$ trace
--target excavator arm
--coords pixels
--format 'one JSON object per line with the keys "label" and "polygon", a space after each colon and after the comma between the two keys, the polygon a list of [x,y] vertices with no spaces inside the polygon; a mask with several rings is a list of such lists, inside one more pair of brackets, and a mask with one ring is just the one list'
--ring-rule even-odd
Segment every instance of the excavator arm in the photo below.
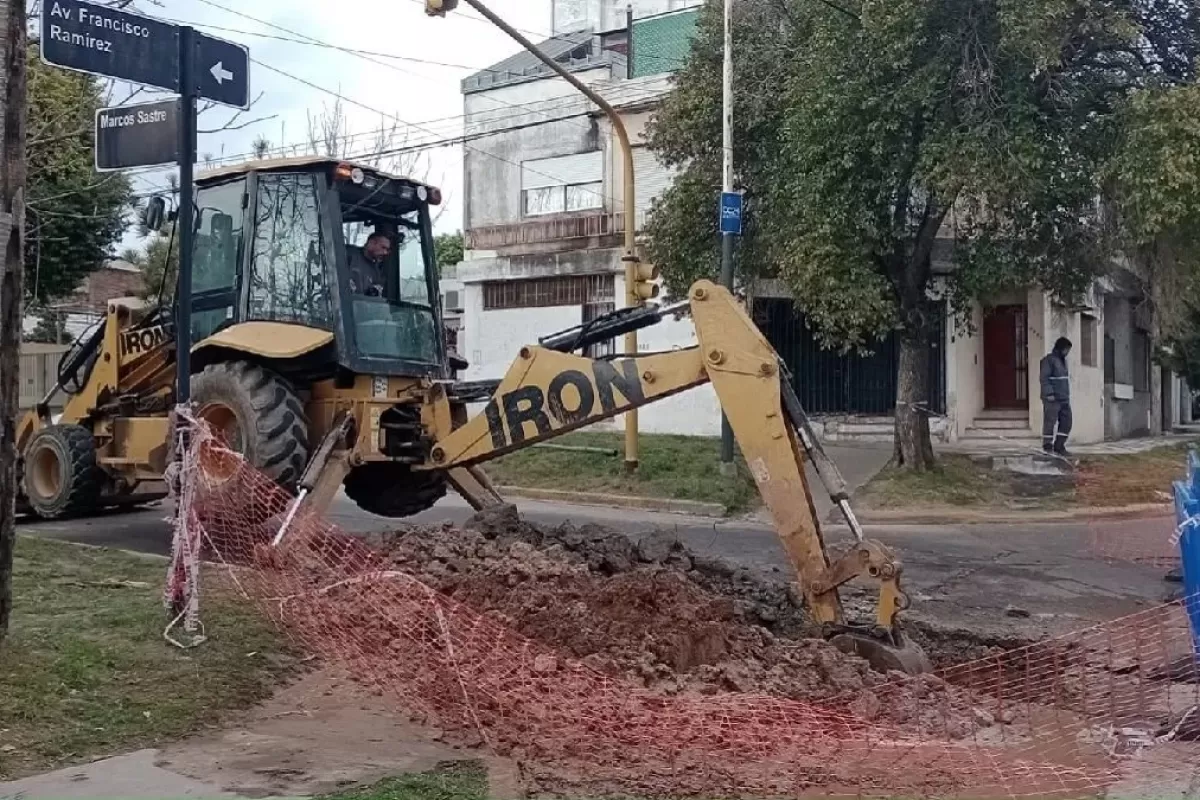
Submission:
{"label": "excavator arm", "polygon": [[[446,470],[454,486],[478,509],[500,501],[477,464],[603,420],[711,382],[795,571],[809,611],[837,647],[860,654],[879,668],[915,673],[930,669],[922,651],[902,634],[898,615],[909,603],[901,587],[902,566],[885,545],[866,539],[849,506],[844,482],[816,439],[777,354],[729,291],[706,280],[692,286],[688,302],[700,344],[688,349],[628,358],[596,360],[543,346],[524,347],[479,414],[455,428],[450,409],[453,396],[439,390],[426,410],[425,426],[435,441],[425,468]],[[856,540],[844,554],[831,558],[822,536],[805,472],[807,458],[843,513]],[[873,621],[861,625],[846,621],[837,588],[864,575],[878,582],[880,589]],[[565,350],[583,346],[584,336],[561,345]]]}

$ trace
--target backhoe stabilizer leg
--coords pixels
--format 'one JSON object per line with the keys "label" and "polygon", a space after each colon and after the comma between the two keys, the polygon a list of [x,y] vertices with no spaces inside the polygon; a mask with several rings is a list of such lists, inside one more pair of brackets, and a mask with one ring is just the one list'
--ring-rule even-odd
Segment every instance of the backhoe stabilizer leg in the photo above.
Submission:
{"label": "backhoe stabilizer leg", "polygon": [[474,465],[469,467],[458,467],[448,470],[446,474],[448,481],[476,512],[508,504],[495,488],[490,479],[481,467]]}
{"label": "backhoe stabilizer leg", "polygon": [[343,412],[336,420],[310,460],[298,484],[298,493],[284,514],[276,515],[267,523],[276,528],[272,541],[272,546],[278,546],[291,528],[300,511],[322,513],[330,506],[336,494],[352,467],[350,459],[355,437],[355,422],[353,416]]}

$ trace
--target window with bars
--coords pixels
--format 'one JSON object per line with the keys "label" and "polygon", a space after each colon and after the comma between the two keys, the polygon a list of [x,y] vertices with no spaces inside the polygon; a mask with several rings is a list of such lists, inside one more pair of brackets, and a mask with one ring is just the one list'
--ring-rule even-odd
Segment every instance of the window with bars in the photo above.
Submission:
{"label": "window with bars", "polygon": [[528,189],[524,191],[524,215],[535,216],[603,208],[603,184],[599,182],[590,182],[583,184],[561,185]]}
{"label": "window with bars", "polygon": [[1081,314],[1081,327],[1080,358],[1083,366],[1092,367],[1097,366],[1097,344],[1098,322],[1096,317],[1086,314]]}
{"label": "window with bars", "polygon": [[483,310],[493,310],[562,306],[583,306],[608,303],[610,307],[614,301],[614,278],[612,274],[600,275],[563,276],[507,281],[491,281],[483,283]]}
{"label": "window with bars", "polygon": [[[582,322],[586,324],[615,310],[615,303],[611,299],[607,301],[599,301],[584,303],[583,308]],[[584,353],[588,358],[598,359],[616,354],[616,338],[587,347]]]}
{"label": "window with bars", "polygon": [[1151,392],[1152,348],[1150,334],[1143,330],[1135,330],[1133,334],[1133,355],[1134,387],[1135,392]]}

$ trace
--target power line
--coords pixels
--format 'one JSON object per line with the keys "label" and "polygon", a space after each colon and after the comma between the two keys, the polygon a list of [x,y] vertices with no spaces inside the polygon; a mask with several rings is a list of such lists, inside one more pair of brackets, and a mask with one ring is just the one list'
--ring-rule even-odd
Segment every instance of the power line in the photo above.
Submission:
{"label": "power line", "polygon": [[[390,117],[399,124],[437,136],[442,135],[431,128],[404,120],[397,115],[388,113],[320,85],[282,69],[253,58],[250,60],[268,70],[343,101],[386,118]],[[344,51],[361,59],[407,74],[416,74],[353,50],[332,45],[314,37],[227,7],[213,0],[200,0],[205,4],[226,12],[295,36],[303,37],[310,44],[321,45]],[[557,181],[561,178],[526,166],[520,163],[476,147],[471,147],[467,142],[473,139],[497,134],[503,131],[485,131],[475,137],[462,136],[462,142],[464,147],[480,154],[517,167],[531,173]],[[584,191],[589,192],[601,198],[606,196],[601,192],[580,187]],[[503,106],[511,105],[490,98],[486,98]],[[423,5],[422,0],[413,1]],[[423,145],[427,150],[431,145]]]}
{"label": "power line", "polygon": [[[228,7],[214,0],[200,0],[200,2],[225,12],[291,35],[302,37],[306,42],[319,46],[327,46],[341,51],[365,61],[408,75],[412,75],[424,79],[429,79],[425,76],[403,69],[393,64],[381,61],[376,58],[350,48],[333,45],[321,39],[251,15]],[[513,105],[488,97],[481,98],[502,107],[508,107]],[[423,0],[414,0],[422,5]],[[472,16],[467,18],[481,19]],[[533,113],[547,113],[545,112],[529,112]]]}
{"label": "power line", "polygon": [[[511,125],[504,127],[492,127],[499,123],[504,123],[525,117],[532,113],[544,114],[549,112],[519,112],[475,121],[475,126],[486,125],[484,129],[445,138],[422,141],[404,145],[409,150],[433,149],[464,141],[471,141],[543,124],[579,119],[589,116],[589,110],[546,118],[534,123]],[[226,164],[261,156],[260,151],[250,151],[206,159],[206,164]],[[268,148],[265,154],[284,156],[301,148],[311,148],[311,141],[299,141],[288,144],[282,144]],[[388,134],[392,129],[386,126],[343,136],[342,141],[348,143]],[[631,87],[621,97],[619,102],[629,102],[657,97],[661,92],[648,90],[640,92]],[[441,119],[449,120],[462,119],[462,115]],[[439,120],[432,120],[421,123],[425,125]],[[438,136],[447,137],[446,133],[438,132]],[[536,101],[537,106],[548,101]]]}
{"label": "power line", "polygon": [[[394,115],[387,113],[312,82],[281,69],[264,63],[255,59],[251,59],[255,63],[273,72],[296,81],[315,90],[323,92],[366,110],[386,117],[390,116],[401,124],[420,130],[428,130],[417,124],[407,122]],[[562,178],[528,167],[505,157],[464,144],[466,148],[483,155],[556,181]],[[603,193],[584,189],[598,196],[604,197]]]}
{"label": "power line", "polygon": [[[408,145],[346,155],[339,159],[351,162],[430,149],[438,149],[488,137],[499,133],[515,131],[545,125],[547,121],[537,121],[508,127],[498,131],[487,131],[447,138],[417,145]],[[166,184],[148,186],[143,192],[134,193],[133,198],[149,197],[167,190],[177,191],[177,187]],[[584,116],[586,112],[562,116],[553,122]],[[149,169],[139,174],[149,174]]]}

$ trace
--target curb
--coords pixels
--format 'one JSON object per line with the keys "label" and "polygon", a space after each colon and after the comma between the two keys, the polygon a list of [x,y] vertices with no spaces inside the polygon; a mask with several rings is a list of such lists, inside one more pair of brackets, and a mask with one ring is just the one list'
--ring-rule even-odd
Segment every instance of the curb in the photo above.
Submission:
{"label": "curb", "polygon": [[995,512],[955,509],[915,511],[856,510],[857,519],[864,524],[1016,524],[1111,520],[1164,516],[1173,513],[1173,505],[1169,503],[1139,504],[1108,508],[1086,508],[1063,511],[1021,511]]}
{"label": "curb", "polygon": [[727,518],[726,508],[721,504],[696,501],[569,491],[507,486],[496,486],[497,490],[503,495],[519,498],[577,505],[624,508],[703,517]]}

